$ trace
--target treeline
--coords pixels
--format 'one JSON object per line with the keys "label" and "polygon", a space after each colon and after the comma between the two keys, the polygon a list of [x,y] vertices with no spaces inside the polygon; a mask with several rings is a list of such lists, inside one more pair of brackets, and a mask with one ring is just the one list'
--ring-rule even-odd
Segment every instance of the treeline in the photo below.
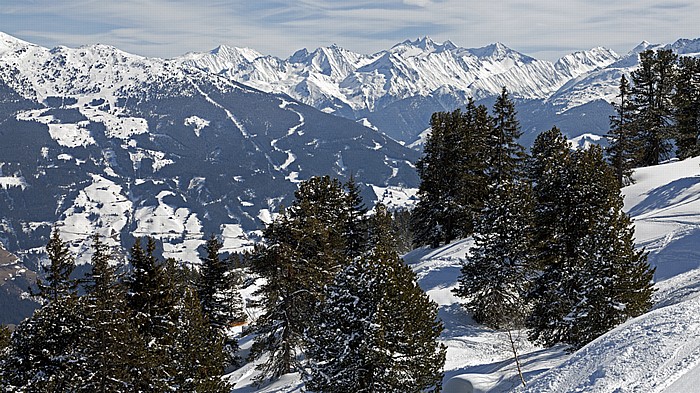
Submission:
{"label": "treeline", "polygon": [[475,320],[497,329],[529,328],[530,338],[545,345],[565,343],[575,350],[627,319],[645,313],[651,306],[653,268],[648,265],[646,253],[634,249],[632,223],[622,209],[623,203],[615,172],[598,146],[574,151],[556,127],[539,135],[529,156],[516,141],[521,134],[513,103],[504,88],[490,115],[486,107],[469,102],[464,112],[436,113],[431,120],[432,133],[426,143],[424,155],[417,165],[421,180],[419,200],[411,220],[416,245],[440,246],[458,238],[473,236],[474,244],[463,266],[455,293],[464,299],[464,307],[473,313]]}
{"label": "treeline", "polygon": [[618,102],[614,104],[616,113],[611,119],[611,128],[609,136],[610,145],[608,151],[620,185],[630,184],[631,168],[655,165],[672,157],[674,152],[678,158],[683,159],[700,155],[700,58],[680,57],[671,50],[647,50],[639,54],[640,66],[632,72],[630,81],[623,75],[620,81]]}
{"label": "treeline", "polygon": [[124,272],[117,268],[119,264],[113,254],[96,234],[93,238],[91,269],[81,280],[72,278],[76,262],[55,229],[46,247],[49,263],[44,280],[39,280],[34,294],[42,305],[33,315],[18,325],[10,337],[9,330],[0,330],[0,390],[7,392],[230,392],[231,386],[222,378],[225,368],[238,366],[237,343],[230,330],[230,324],[245,319],[238,290],[239,276],[231,261],[222,260],[218,252],[222,245],[215,239],[208,240],[200,272],[181,267],[172,259],[159,260],[154,255],[156,245],[154,239],[138,239],[130,251],[129,268]]}
{"label": "treeline", "polygon": [[[55,230],[46,248],[50,264],[44,281],[39,281],[37,295],[44,305],[12,332],[0,329],[0,391],[205,392],[226,392],[232,388],[221,376],[246,361],[258,363],[257,385],[295,371],[301,373],[307,390],[321,392],[390,391],[417,392],[440,391],[446,350],[437,340],[443,328],[437,317],[437,307],[416,283],[416,274],[399,258],[393,215],[379,204],[370,214],[362,201],[358,187],[352,178],[345,184],[327,176],[313,178],[301,183],[294,200],[264,231],[265,241],[238,260],[224,259],[220,253],[222,244],[213,237],[207,242],[198,271],[182,268],[173,259],[159,260],[154,255],[156,245],[153,239],[138,240],[129,253],[127,271],[119,274],[110,253],[97,236],[94,240],[91,272],[79,281],[70,278],[76,264]],[[242,360],[231,325],[247,320],[242,311],[240,262],[244,264],[247,283],[258,282],[256,313],[260,314],[245,333],[253,336],[253,344],[248,358]]]}

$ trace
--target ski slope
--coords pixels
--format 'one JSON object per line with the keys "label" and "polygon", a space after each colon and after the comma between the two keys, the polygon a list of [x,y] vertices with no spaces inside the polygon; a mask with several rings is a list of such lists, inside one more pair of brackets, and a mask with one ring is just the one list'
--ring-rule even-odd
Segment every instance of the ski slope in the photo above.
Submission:
{"label": "ski slope", "polygon": [[[526,341],[526,332],[513,332],[527,386],[521,386],[507,336],[477,324],[461,307],[451,290],[456,287],[462,260],[467,256],[473,243],[471,239],[462,239],[437,249],[420,248],[405,255],[404,259],[416,272],[421,286],[439,307],[439,316],[446,327],[440,339],[448,348],[443,387],[444,393],[487,392],[561,392],[624,393],[628,392],[661,393],[684,393],[700,391],[700,270],[700,157],[636,170],[633,176],[635,183],[623,189],[626,209],[635,221],[637,245],[649,251],[649,261],[656,269],[656,289],[654,310],[621,325],[572,354],[565,353],[565,347],[541,348]],[[228,375],[235,385],[233,392],[302,392],[304,387],[298,374],[287,375],[272,384],[254,388],[251,381],[256,374],[252,363]],[[245,338],[240,345],[246,351],[250,346],[250,338]]]}

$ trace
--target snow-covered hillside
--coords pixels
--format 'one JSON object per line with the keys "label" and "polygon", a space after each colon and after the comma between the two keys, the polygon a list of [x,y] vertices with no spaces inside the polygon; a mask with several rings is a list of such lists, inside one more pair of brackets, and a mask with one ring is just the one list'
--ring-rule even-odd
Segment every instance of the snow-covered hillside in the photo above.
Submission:
{"label": "snow-covered hillside", "polygon": [[[468,255],[472,243],[471,239],[460,240],[437,249],[421,248],[405,255],[404,259],[417,273],[420,285],[439,306],[439,316],[446,325],[441,340],[448,347],[443,389],[444,393],[487,392],[607,392],[635,392],[684,393],[696,391],[700,378],[700,260],[700,157],[637,170],[634,176],[636,183],[622,190],[625,196],[625,208],[634,218],[637,230],[637,245],[649,250],[649,260],[656,269],[655,309],[623,324],[572,354],[567,354],[562,347],[540,348],[528,343],[525,332],[515,332],[527,387],[521,387],[506,334],[491,330],[475,323],[461,307],[451,290],[456,287],[462,260]],[[259,391],[250,384],[255,372],[252,364],[230,374],[231,381],[236,383],[234,393]],[[261,392],[301,392],[303,387],[296,373],[261,388]],[[244,340],[242,348],[249,348],[250,342]]]}

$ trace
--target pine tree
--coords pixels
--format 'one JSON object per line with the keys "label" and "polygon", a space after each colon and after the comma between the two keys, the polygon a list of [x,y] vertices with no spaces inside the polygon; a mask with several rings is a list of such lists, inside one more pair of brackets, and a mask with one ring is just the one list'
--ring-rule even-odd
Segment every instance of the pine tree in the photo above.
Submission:
{"label": "pine tree", "polygon": [[634,109],[630,101],[630,87],[624,73],[620,80],[618,98],[619,102],[613,103],[616,113],[615,115],[610,117],[610,130],[607,136],[609,143],[606,152],[613,167],[618,181],[618,187],[621,188],[631,183],[631,179],[632,169],[638,160],[635,156],[637,153],[632,126],[632,121],[634,114]]}
{"label": "pine tree", "polygon": [[534,223],[533,228],[533,266],[540,269],[557,263],[565,253],[566,247],[565,242],[568,237],[568,222],[564,219],[570,198],[568,194],[569,189],[569,173],[573,165],[571,155],[571,149],[566,139],[558,128],[555,127],[538,135],[531,150],[531,156],[528,172],[533,185],[533,195],[534,199],[533,214]]}
{"label": "pine tree", "polygon": [[238,288],[240,284],[240,278],[229,262],[221,258],[220,251],[223,245],[216,237],[212,236],[205,245],[205,254],[202,258],[201,272],[197,285],[199,298],[208,321],[218,334],[224,337],[224,345],[228,354],[229,364],[236,365],[241,361],[237,358],[238,347],[237,341],[228,330],[236,322],[245,321],[246,317],[243,311],[243,302]]}
{"label": "pine tree", "polygon": [[178,326],[174,345],[175,359],[173,390],[177,391],[207,393],[229,393],[232,387],[222,379],[224,367],[228,360],[224,352],[224,336],[207,320],[196,292],[192,288],[186,287],[179,310]]}
{"label": "pine tree", "polygon": [[360,194],[360,188],[352,174],[344,186],[346,191],[346,202],[348,211],[345,225],[346,227],[344,233],[346,248],[346,256],[351,259],[361,255],[365,250],[362,248],[366,246],[367,224],[365,217],[367,209]]}
{"label": "pine tree", "polygon": [[493,108],[493,124],[492,131],[488,138],[487,145],[488,156],[487,160],[487,173],[489,178],[488,185],[500,184],[503,181],[520,178],[526,156],[523,146],[517,142],[522,134],[514,104],[504,87],[500,96],[498,96]]}
{"label": "pine tree", "polygon": [[313,178],[301,183],[295,195],[296,199],[291,207],[282,212],[278,218],[265,229],[264,236],[267,244],[256,246],[250,261],[252,270],[267,280],[256,293],[261,297],[260,304],[265,311],[257,320],[254,327],[257,334],[251,352],[251,360],[268,353],[268,360],[257,367],[262,371],[258,383],[267,378],[275,378],[300,368],[298,356],[304,330],[316,323],[317,305],[324,295],[323,288],[346,263],[345,226],[337,223],[346,223],[348,219],[348,199],[339,181],[326,176]]}
{"label": "pine tree", "polygon": [[322,303],[319,326],[307,329],[308,353],[311,363],[310,372],[305,375],[306,388],[313,391],[330,392],[376,392],[385,391],[420,392],[441,390],[442,369],[445,359],[445,348],[436,343],[443,326],[437,320],[437,308],[415,282],[415,273],[401,261],[393,247],[390,215],[383,206],[377,206],[373,220],[370,242],[374,246],[371,251],[353,261],[340,272],[326,289],[327,295]]}
{"label": "pine tree", "polygon": [[470,251],[470,256],[462,268],[458,287],[454,292],[465,300],[464,306],[473,313],[475,321],[497,329],[509,329],[522,327],[528,311],[526,295],[531,277],[531,241],[532,209],[531,190],[528,184],[505,181],[496,186],[484,209],[482,216],[477,225],[474,237],[475,245]]}
{"label": "pine tree", "polygon": [[485,107],[476,105],[470,100],[464,113],[460,110],[434,113],[431,119],[431,133],[426,142],[423,156],[416,164],[421,181],[418,195],[419,201],[412,215],[412,229],[415,235],[415,244],[435,247],[471,233],[474,220],[483,205],[486,193],[485,161],[486,139],[491,131],[491,120]]}
{"label": "pine tree", "polygon": [[575,349],[580,347],[625,320],[647,311],[651,305],[652,284],[651,279],[653,272],[646,261],[646,254],[633,248],[633,229],[628,216],[622,212],[623,203],[614,172],[603,159],[601,148],[594,147],[573,154],[571,169],[561,183],[566,185],[558,194],[564,205],[553,218],[562,232],[554,233],[552,251],[553,258],[547,261],[532,293],[536,304],[528,323],[531,328],[531,338],[545,345],[565,342]]}
{"label": "pine tree", "polygon": [[689,57],[680,57],[678,71],[675,83],[675,91],[673,97],[674,113],[674,117],[676,128],[676,138],[677,156],[681,159],[692,157],[700,155],[700,59]]}
{"label": "pine tree", "polygon": [[86,376],[80,391],[105,392],[125,392],[134,391],[143,371],[150,366],[142,360],[146,345],[133,323],[133,313],[127,305],[125,288],[117,280],[116,267],[110,264],[111,257],[109,249],[100,239],[98,235],[93,235],[93,254],[91,259],[92,269],[85,277],[85,295],[80,299],[84,312],[84,334],[81,340],[80,351],[84,354],[85,361],[82,373]]}
{"label": "pine tree", "polygon": [[633,85],[631,89],[630,100],[636,111],[633,125],[641,151],[639,165],[644,166],[657,165],[661,161],[670,157],[672,147],[671,140],[673,136],[672,127],[672,93],[674,85],[675,68],[677,56],[670,50],[647,50],[639,54],[640,65],[632,74]]}

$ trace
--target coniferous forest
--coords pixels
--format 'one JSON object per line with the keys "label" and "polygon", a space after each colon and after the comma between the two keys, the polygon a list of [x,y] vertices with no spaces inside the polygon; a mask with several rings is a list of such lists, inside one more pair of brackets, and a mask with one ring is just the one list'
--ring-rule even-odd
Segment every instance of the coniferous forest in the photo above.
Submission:
{"label": "coniferous forest", "polygon": [[[47,270],[31,292],[42,306],[12,331],[0,326],[0,390],[11,392],[162,392],[166,391],[227,392],[233,388],[223,375],[248,362],[256,362],[258,387],[292,372],[299,372],[308,392],[440,392],[447,349],[438,341],[443,328],[436,306],[417,284],[417,276],[399,256],[414,247],[438,247],[471,236],[474,243],[460,270],[459,285],[454,291],[475,321],[498,331],[524,330],[532,341],[545,347],[563,343],[572,352],[625,321],[651,309],[654,271],[647,261],[646,251],[634,249],[634,227],[624,208],[620,188],[633,182],[632,167],[656,165],[672,157],[685,158],[700,155],[700,92],[697,88],[700,61],[661,50],[640,53],[640,66],[629,78],[622,76],[606,146],[575,150],[556,126],[539,134],[529,152],[518,142],[521,132],[514,103],[505,88],[491,109],[470,100],[464,109],[433,114],[422,158],[415,164],[421,180],[415,209],[391,211],[381,204],[369,209],[362,199],[360,186],[352,176],[345,183],[325,175],[301,182],[291,205],[283,209],[262,231],[262,241],[246,254],[227,255],[221,252],[223,244],[214,236],[207,241],[198,263],[158,258],[154,238],[136,239],[124,264],[121,251],[111,249],[94,235],[90,270],[78,278],[74,257],[55,229],[46,245]],[[240,290],[257,282],[254,303],[244,304]],[[238,340],[245,335],[252,337],[252,349],[243,355]],[[260,311],[253,322],[245,311],[248,306]],[[236,328],[251,321],[242,332]]]}

